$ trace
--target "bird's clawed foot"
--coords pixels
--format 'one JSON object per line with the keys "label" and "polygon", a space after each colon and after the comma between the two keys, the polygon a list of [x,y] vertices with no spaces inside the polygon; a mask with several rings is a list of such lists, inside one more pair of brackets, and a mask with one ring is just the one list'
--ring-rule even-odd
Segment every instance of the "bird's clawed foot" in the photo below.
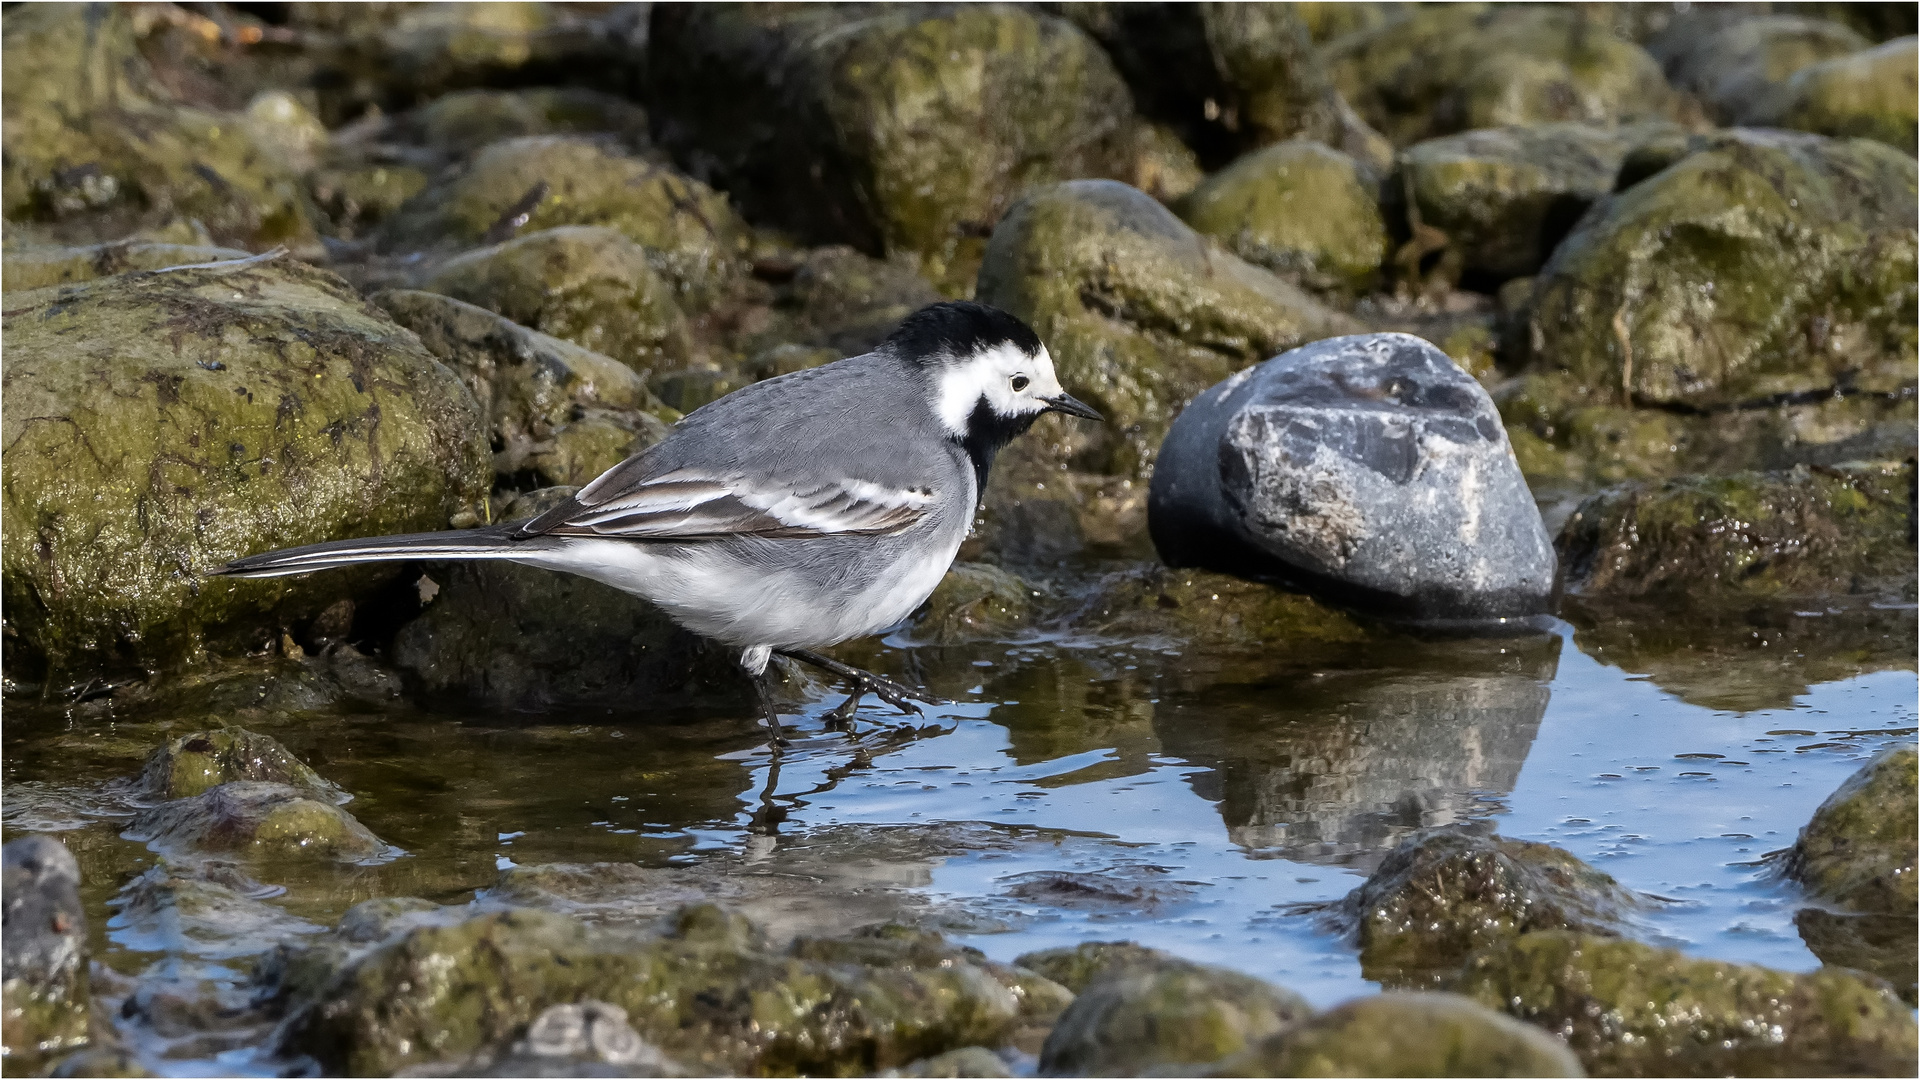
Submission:
{"label": "bird's clawed foot", "polygon": [[841,732],[852,732],[857,708],[864,696],[864,691],[856,689],[838,706],[826,715],[824,725],[827,730]]}
{"label": "bird's clawed foot", "polygon": [[[925,690],[913,687],[841,662],[811,650],[778,650],[779,654],[837,675],[853,683],[856,693],[850,700],[856,704],[859,696],[869,693],[904,713],[919,715],[921,711],[915,702],[933,705],[952,704],[947,700],[928,694]],[[851,707],[843,705],[847,712],[851,717]]]}

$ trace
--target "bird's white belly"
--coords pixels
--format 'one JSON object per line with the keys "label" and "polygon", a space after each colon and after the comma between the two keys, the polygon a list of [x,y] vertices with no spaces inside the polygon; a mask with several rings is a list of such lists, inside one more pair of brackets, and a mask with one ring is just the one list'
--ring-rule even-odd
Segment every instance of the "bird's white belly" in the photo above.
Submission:
{"label": "bird's white belly", "polygon": [[817,648],[877,632],[902,620],[927,599],[950,567],[963,535],[937,550],[901,556],[878,566],[858,592],[828,588],[810,576],[793,570],[772,569],[751,561],[730,545],[658,545],[571,537],[564,547],[518,561],[584,576],[656,603],[687,630],[740,647]]}

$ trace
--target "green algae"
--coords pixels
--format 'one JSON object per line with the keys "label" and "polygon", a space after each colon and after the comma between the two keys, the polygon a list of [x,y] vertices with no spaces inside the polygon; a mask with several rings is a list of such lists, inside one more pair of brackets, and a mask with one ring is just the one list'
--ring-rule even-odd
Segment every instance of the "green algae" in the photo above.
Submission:
{"label": "green algae", "polygon": [[1772,106],[1754,117],[1756,122],[1833,136],[1870,138],[1913,154],[1919,141],[1916,100],[1916,38],[1907,35],[1874,48],[1808,66],[1796,72]]}
{"label": "green algae", "polygon": [[290,786],[331,802],[344,802],[347,796],[308,767],[272,737],[237,727],[191,733],[173,738],[146,758],[139,783],[147,793],[165,799],[189,798],[231,781],[256,781]]}
{"label": "green algae", "polygon": [[1292,140],[1246,155],[1208,179],[1175,207],[1185,222],[1242,258],[1310,288],[1347,293],[1367,292],[1377,280],[1388,253],[1388,236],[1376,200],[1352,158],[1317,143]]}
{"label": "green algae", "polygon": [[1456,995],[1435,993],[1390,993],[1346,1002],[1279,1033],[1203,1071],[1203,1075],[1226,1077],[1321,1077],[1409,1075],[1447,1077],[1584,1077],[1577,1059],[1553,1036]]}
{"label": "green algae", "polygon": [[1920,843],[1920,825],[1916,821],[1916,750],[1907,748],[1885,752],[1862,768],[1823,803],[1798,838],[1785,863],[1787,874],[1803,883],[1814,897],[1858,911],[1911,917],[1920,900],[1920,886],[1916,886],[1915,849]]}

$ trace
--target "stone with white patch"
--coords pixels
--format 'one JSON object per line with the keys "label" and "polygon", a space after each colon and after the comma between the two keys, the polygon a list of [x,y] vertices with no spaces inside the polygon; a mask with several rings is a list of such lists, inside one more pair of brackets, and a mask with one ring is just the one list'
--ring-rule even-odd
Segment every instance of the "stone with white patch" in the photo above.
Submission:
{"label": "stone with white patch", "polygon": [[1171,565],[1204,567],[1270,580],[1382,615],[1425,621],[1473,620],[1533,615],[1549,610],[1556,565],[1551,541],[1516,462],[1495,406],[1484,389],[1432,344],[1410,335],[1389,333],[1335,337],[1284,353],[1206,390],[1177,418],[1161,448],[1150,491],[1149,528],[1161,556]]}

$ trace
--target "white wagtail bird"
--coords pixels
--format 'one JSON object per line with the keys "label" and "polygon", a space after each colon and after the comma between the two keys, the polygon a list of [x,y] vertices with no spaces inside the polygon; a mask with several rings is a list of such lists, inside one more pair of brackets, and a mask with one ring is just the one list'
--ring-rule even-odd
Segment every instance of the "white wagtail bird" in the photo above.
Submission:
{"label": "white wagtail bird", "polygon": [[741,662],[758,686],[763,717],[777,746],[782,734],[766,668],[775,653],[848,679],[854,689],[835,717],[844,721],[867,692],[908,713],[917,701],[944,704],[921,691],[834,660],[816,649],[885,631],[921,606],[947,572],[971,526],[995,453],[1050,411],[1099,421],[1099,413],[1062,390],[1047,350],[1032,329],[1011,314],[972,302],[946,302],[917,310],[875,351],[749,385],[690,413],[659,442],[603,473],[565,502],[529,520],[473,529],[326,542],[241,558],[211,572],[240,577],[280,576],[383,560],[499,559],[584,576],[653,602],[686,629],[742,650]]}

